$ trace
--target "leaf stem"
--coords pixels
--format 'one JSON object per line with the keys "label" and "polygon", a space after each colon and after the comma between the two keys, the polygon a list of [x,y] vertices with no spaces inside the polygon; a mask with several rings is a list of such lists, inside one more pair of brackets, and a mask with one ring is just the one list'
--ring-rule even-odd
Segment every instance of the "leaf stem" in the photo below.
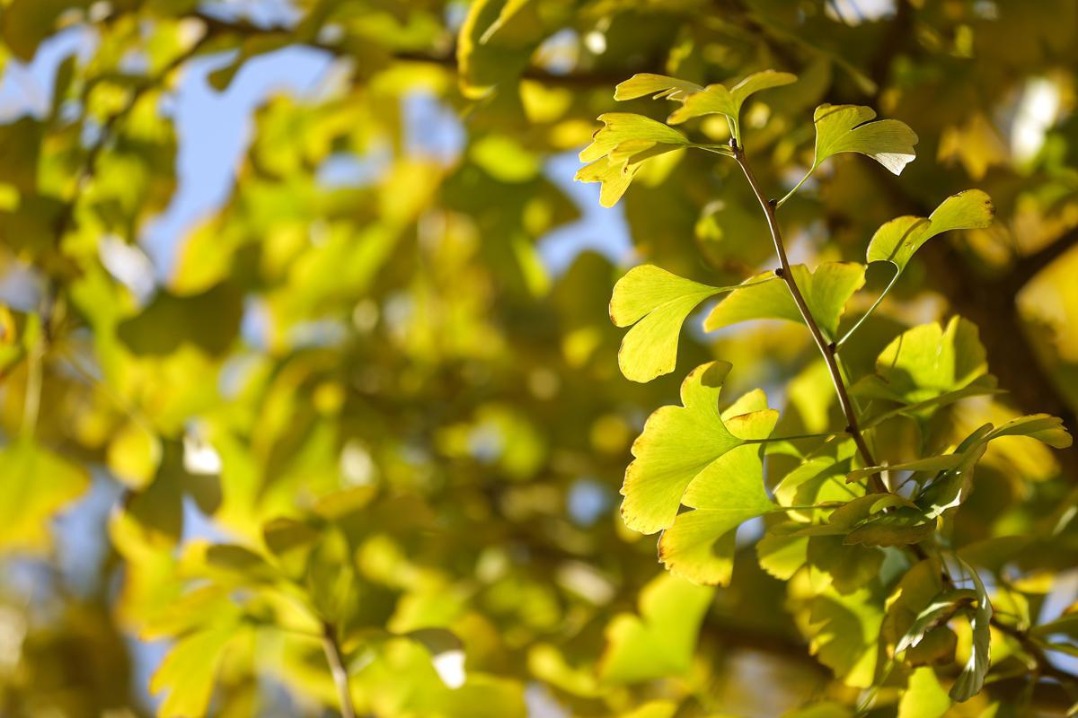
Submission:
{"label": "leaf stem", "polygon": [[896,271],[886,287],[871,306],[858,320],[836,343],[836,349],[841,347],[873,313],[895,285],[901,273]]}
{"label": "leaf stem", "polygon": [[[765,215],[781,267],[781,277],[786,283],[797,307],[824,359],[847,423],[846,432],[850,435],[867,466],[875,466],[877,463],[860,430],[857,415],[836,358],[836,345],[827,341],[811,312],[793,276],[775,213],[777,202],[768,199],[763,192],[740,145],[732,145],[734,155]],[[889,493],[879,473],[870,475],[870,488],[876,493]]]}
{"label": "leaf stem", "polygon": [[797,191],[812,175],[816,167],[813,164],[802,178],[785,196],[778,200],[775,206],[776,208],[780,207],[794,195]]}
{"label": "leaf stem", "polygon": [[348,676],[335,627],[327,621],[323,623],[322,644],[339,697],[342,718],[357,718],[350,691]]}

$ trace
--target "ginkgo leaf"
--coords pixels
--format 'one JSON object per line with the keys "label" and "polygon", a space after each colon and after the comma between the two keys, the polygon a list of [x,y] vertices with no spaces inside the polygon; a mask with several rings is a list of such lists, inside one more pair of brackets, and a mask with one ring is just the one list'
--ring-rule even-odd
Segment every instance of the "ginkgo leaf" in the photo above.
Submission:
{"label": "ginkgo leaf", "polygon": [[[707,471],[721,471],[711,467],[719,458],[747,441],[731,432],[719,410],[719,393],[731,366],[725,362],[712,362],[696,368],[685,379],[681,387],[682,406],[663,406],[650,416],[632,448],[635,459],[628,467],[621,492],[624,497],[621,510],[625,523],[631,529],[648,535],[673,525],[686,490],[695,478]],[[773,412],[763,412],[749,420],[755,431],[770,430],[769,422],[773,423]]]}
{"label": "ginkgo leaf", "polygon": [[937,235],[950,230],[988,227],[993,221],[995,209],[987,193],[974,189],[958,193],[944,200],[928,218],[909,216],[899,217],[886,223],[878,229],[870,242],[867,252],[867,262],[887,261],[893,263],[899,272],[903,271],[914,253],[928,240]]}
{"label": "ginkgo leaf", "polygon": [[853,386],[853,392],[859,396],[914,404],[962,389],[987,373],[986,352],[979,340],[977,326],[962,317],[953,317],[945,328],[935,322],[915,327],[903,333],[889,344],[877,358],[875,375],[866,377]]}
{"label": "ginkgo leaf", "polygon": [[698,586],[664,573],[653,580],[641,590],[639,602],[639,615],[625,613],[617,615],[606,628],[607,645],[599,664],[599,673],[602,680],[613,683],[629,683],[683,674],[690,669],[699,628],[714,594],[714,588]]}
{"label": "ginkgo leaf", "polygon": [[911,674],[907,686],[899,702],[898,713],[898,718],[941,718],[951,706],[951,702],[946,692],[941,686],[934,669],[930,667],[922,667],[917,669]]}
{"label": "ginkgo leaf", "polygon": [[950,696],[954,701],[963,702],[980,692],[990,665],[990,625],[993,612],[992,605],[983,582],[975,570],[960,558],[955,557],[959,564],[965,569],[974,585],[977,598],[974,610],[970,619],[970,626],[973,636],[972,649],[968,660],[962,671],[950,690]]}
{"label": "ginkgo leaf", "polygon": [[619,354],[619,365],[624,376],[632,381],[646,382],[674,370],[681,327],[688,315],[702,301],[717,294],[734,290],[739,287],[714,287],[679,277],[653,265],[642,265],[632,269],[618,281],[614,288],[609,310],[612,321],[618,328],[635,324],[624,337]]}
{"label": "ginkgo leaf", "polygon": [[[864,283],[864,266],[856,263],[828,262],[820,265],[813,274],[804,264],[791,266],[792,274],[816,322],[828,338],[834,338],[847,301]],[[803,320],[786,282],[762,282],[770,273],[763,273],[745,281],[739,290],[730,294],[714,308],[705,321],[704,328],[709,332],[740,322],[755,319],[783,319],[803,324]]]}
{"label": "ginkgo leaf", "polygon": [[611,208],[624,194],[643,161],[690,144],[683,135],[662,123],[640,115],[629,113],[606,113],[597,118],[605,125],[594,134],[592,142],[579,155],[580,160],[589,164],[577,171],[574,180],[586,183],[601,182],[600,204]]}
{"label": "ginkgo leaf", "polygon": [[[693,479],[682,498],[683,504],[694,509],[677,515],[672,525],[665,530],[659,543],[659,557],[671,572],[697,583],[727,585],[732,573],[737,527],[746,521],[772,511],[776,507],[765,491],[760,446],[744,445],[733,449],[715,461]],[[748,415],[757,427],[757,438],[767,438],[778,418],[775,412],[763,411]]]}
{"label": "ginkgo leaf", "polygon": [[990,440],[1005,436],[1024,436],[1036,439],[1054,448],[1061,449],[1069,448],[1073,444],[1073,439],[1060,418],[1046,414],[1035,414],[1014,419],[992,430],[985,440]]}
{"label": "ginkgo leaf", "polygon": [[731,88],[718,84],[712,84],[700,91],[685,97],[683,106],[670,115],[669,123],[678,124],[699,116],[710,114],[723,114],[733,123],[735,138],[739,138],[739,123],[742,106],[749,96],[764,90],[789,84],[796,81],[796,76],[789,73],[767,70],[749,76]]}
{"label": "ginkgo leaf", "polygon": [[896,175],[900,174],[906,165],[915,158],[914,146],[918,140],[916,134],[904,123],[897,120],[888,119],[871,122],[876,116],[875,111],[868,107],[851,105],[836,106],[825,104],[818,107],[813,115],[816,129],[816,144],[813,170],[826,159],[836,154],[850,152],[862,154],[872,158]]}
{"label": "ginkgo leaf", "polygon": [[882,604],[869,586],[844,594],[840,593],[832,586],[812,598],[809,630],[810,650],[825,665],[831,668],[847,685],[862,688],[871,686],[878,652],[878,636],[883,617]]}
{"label": "ginkgo leaf", "polygon": [[84,493],[91,484],[87,472],[58,455],[27,440],[19,440],[0,450],[0,464],[3,468],[3,478],[0,482],[0,552],[12,550],[38,552],[50,547],[50,520],[62,509]]}
{"label": "ginkgo leaf", "polygon": [[592,162],[610,153],[623,143],[631,141],[641,141],[650,145],[661,144],[680,146],[688,145],[688,140],[679,132],[660,122],[641,115],[629,113],[605,113],[597,118],[605,125],[595,132],[592,142],[578,155],[581,162]]}
{"label": "ginkgo leaf", "polygon": [[224,658],[228,646],[237,636],[238,624],[222,622],[184,636],[170,650],[151,679],[149,688],[152,693],[169,691],[157,712],[158,718],[190,718],[206,715],[218,670]]}
{"label": "ginkgo leaf", "polygon": [[629,100],[651,95],[653,99],[660,99],[664,98],[681,102],[689,94],[703,90],[702,86],[688,81],[663,75],[647,73],[640,73],[617,85],[615,89],[614,99],[620,101]]}

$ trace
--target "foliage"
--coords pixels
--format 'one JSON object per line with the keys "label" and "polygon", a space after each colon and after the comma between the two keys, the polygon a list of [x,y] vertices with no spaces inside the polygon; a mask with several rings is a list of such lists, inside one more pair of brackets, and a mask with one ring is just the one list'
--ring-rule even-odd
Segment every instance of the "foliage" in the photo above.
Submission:
{"label": "foliage", "polygon": [[[298,0],[285,4],[175,0],[0,0],[0,106],[39,78],[45,90],[0,118],[0,562],[0,713],[7,715],[342,715],[409,716],[1031,715],[1064,713],[1076,702],[1074,571],[1078,558],[1078,459],[1070,445],[1078,397],[1075,283],[1078,9],[1069,1],[837,2],[818,0]],[[180,104],[193,85],[240,104],[251,77],[295,62],[301,51],[325,64],[318,93],[259,97],[238,163],[216,207],[164,247],[157,222],[191,186],[187,153],[218,138],[189,135]],[[607,242],[565,260],[558,243],[627,229],[632,255]],[[578,178],[600,186],[570,186],[563,170],[584,147]]]}

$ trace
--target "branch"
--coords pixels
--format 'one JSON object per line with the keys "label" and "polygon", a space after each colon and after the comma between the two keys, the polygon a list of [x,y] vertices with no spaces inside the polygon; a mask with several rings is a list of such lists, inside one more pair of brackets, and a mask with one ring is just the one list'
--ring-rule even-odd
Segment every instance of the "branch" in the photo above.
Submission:
{"label": "branch", "polygon": [[[226,21],[202,12],[195,12],[190,15],[205,24],[209,35],[231,34],[246,37],[286,36],[292,38],[294,43],[325,51],[335,56],[347,56],[352,53],[344,43],[327,42],[297,34],[297,29],[285,26],[261,26],[245,21]],[[639,67],[635,70],[623,69],[607,72],[555,73],[530,65],[520,74],[520,79],[534,80],[552,86],[583,88],[607,88],[620,82],[635,72],[661,71],[656,68]],[[452,72],[458,72],[457,50],[454,45],[443,51],[433,52],[409,50],[396,50],[390,52],[392,60],[434,65]]]}
{"label": "branch", "polygon": [[[742,169],[751,188],[765,214],[771,235],[781,266],[776,272],[786,283],[797,307],[825,361],[847,423],[846,431],[853,439],[866,466],[877,466],[876,462],[861,432],[857,416],[836,358],[836,344],[827,341],[807,305],[792,273],[775,213],[776,203],[766,198],[748,163],[742,147],[733,144],[734,157]],[[879,493],[888,493],[887,487],[877,472],[870,477],[870,484],[873,491]]]}
{"label": "branch", "polygon": [[323,647],[332,676],[339,695],[340,707],[343,718],[356,718],[356,713],[351,695],[347,671],[345,667],[342,653],[334,626],[327,621],[323,623]]}

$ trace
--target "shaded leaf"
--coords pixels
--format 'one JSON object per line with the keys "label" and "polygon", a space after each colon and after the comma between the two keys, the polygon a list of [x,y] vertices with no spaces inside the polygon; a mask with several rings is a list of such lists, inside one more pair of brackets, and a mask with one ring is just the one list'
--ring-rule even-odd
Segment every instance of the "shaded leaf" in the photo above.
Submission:
{"label": "shaded leaf", "polygon": [[221,284],[205,292],[189,296],[177,296],[161,291],[139,315],[121,323],[117,330],[119,338],[136,354],[149,355],[171,354],[186,342],[192,344],[212,355],[220,355],[228,349],[238,334],[243,313],[243,295],[237,288],[227,284]]}
{"label": "shaded leaf", "polygon": [[976,570],[958,558],[959,562],[968,573],[974,585],[976,594],[976,606],[970,620],[970,625],[973,636],[973,644],[970,657],[949,693],[953,700],[963,702],[980,692],[990,665],[990,626],[993,610],[985,587]]}

